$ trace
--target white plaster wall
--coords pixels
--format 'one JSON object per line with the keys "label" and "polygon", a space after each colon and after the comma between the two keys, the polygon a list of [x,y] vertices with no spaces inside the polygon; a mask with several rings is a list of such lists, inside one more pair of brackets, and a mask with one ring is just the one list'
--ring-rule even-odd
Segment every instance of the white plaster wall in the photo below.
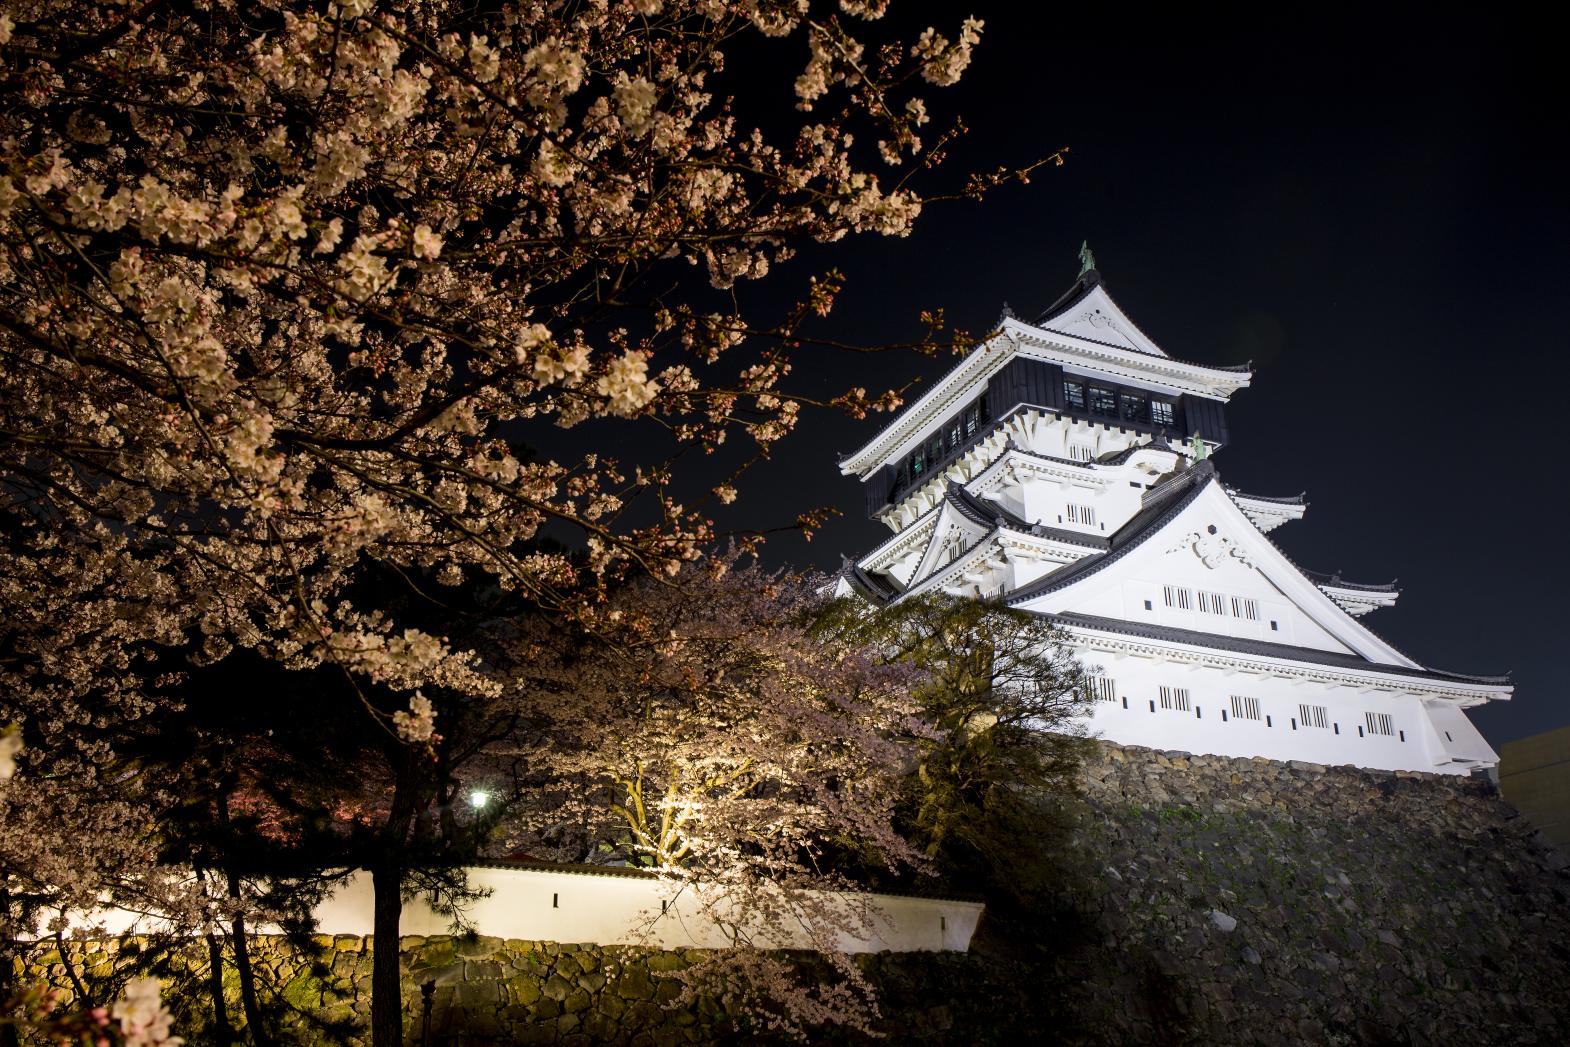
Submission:
{"label": "white plaster wall", "polygon": [[[1423,700],[1415,694],[1368,690],[1159,661],[1087,650],[1081,660],[1115,681],[1117,702],[1095,702],[1082,722],[1090,733],[1116,743],[1207,754],[1305,761],[1330,765],[1351,764],[1371,768],[1466,774],[1473,765],[1455,763],[1451,757],[1465,753],[1483,765],[1498,761],[1459,708],[1445,702],[1442,707],[1455,738],[1466,737],[1468,744],[1447,747],[1433,726]],[[1191,708],[1186,712],[1161,708],[1158,689],[1163,685],[1188,689]],[[1258,699],[1262,718],[1258,721],[1233,717],[1229,706],[1232,694]],[[1325,705],[1331,727],[1307,727],[1300,719],[1299,704]],[[1369,712],[1390,714],[1396,734],[1385,737],[1367,732],[1365,714]]]}
{"label": "white plaster wall", "polygon": [[[467,909],[466,918],[482,934],[500,937],[579,943],[649,945],[673,948],[723,948],[731,943],[694,891],[657,879],[534,869],[480,867],[469,870],[471,885],[493,892]],[[863,933],[837,935],[836,948],[848,952],[966,950],[983,908],[980,903],[899,896],[819,893],[813,900],[866,920]],[[373,910],[370,877],[357,873],[346,886],[320,906],[315,914],[323,934],[370,934]],[[418,899],[404,906],[402,933],[427,935],[451,932],[450,922]],[[788,933],[769,935],[754,927],[754,942],[773,948],[812,948],[811,936],[795,926]],[[730,909],[721,899],[712,909],[724,915]]]}
{"label": "white plaster wall", "polygon": [[[466,909],[466,921],[481,934],[498,937],[571,943],[644,945],[671,948],[724,948],[731,942],[710,913],[735,916],[721,896],[707,910],[693,887],[682,889],[662,879],[527,868],[474,867],[468,870],[471,886],[492,892]],[[843,952],[967,951],[984,906],[977,902],[874,894],[816,893],[812,899],[850,917],[856,932],[836,934],[833,945]],[[320,933],[366,935],[373,931],[373,891],[369,874],[356,873],[314,911]],[[110,936],[168,930],[162,921],[124,910],[110,909],[84,915],[72,921],[82,927],[101,926]],[[399,931],[406,936],[453,933],[449,918],[435,914],[419,897],[403,907]],[[812,937],[798,926],[770,935],[755,927],[752,932],[754,943],[769,948],[814,948]],[[276,933],[276,928],[260,927],[258,933]]]}

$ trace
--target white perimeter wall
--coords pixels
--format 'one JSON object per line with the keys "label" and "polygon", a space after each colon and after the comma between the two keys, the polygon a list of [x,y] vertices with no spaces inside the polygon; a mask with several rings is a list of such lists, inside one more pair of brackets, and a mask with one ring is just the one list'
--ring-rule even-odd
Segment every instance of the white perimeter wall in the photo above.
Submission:
{"label": "white perimeter wall", "polygon": [[[468,870],[471,886],[492,892],[466,909],[466,918],[479,934],[507,938],[580,944],[657,946],[667,948],[723,948],[731,944],[694,889],[655,878],[520,868],[476,867]],[[836,934],[832,945],[844,952],[966,951],[984,908],[979,902],[886,895],[843,893],[814,895],[814,901],[849,917],[855,933]],[[373,895],[370,874],[358,873],[314,911],[321,934],[370,935],[373,928]],[[452,923],[418,898],[403,907],[400,930],[405,935],[452,934]],[[101,925],[111,936],[165,930],[161,922],[122,910],[94,912],[82,925]],[[772,935],[756,933],[752,942],[764,948],[815,948],[811,936],[795,924]],[[710,909],[723,915],[728,909],[722,899]],[[276,933],[276,928],[261,927],[260,933]]]}

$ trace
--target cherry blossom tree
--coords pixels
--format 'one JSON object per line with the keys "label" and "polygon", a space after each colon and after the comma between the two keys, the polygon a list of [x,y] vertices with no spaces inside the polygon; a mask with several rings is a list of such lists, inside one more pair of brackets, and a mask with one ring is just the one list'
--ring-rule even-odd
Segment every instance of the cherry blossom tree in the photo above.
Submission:
{"label": "cherry blossom tree", "polygon": [[[611,629],[573,645],[529,643],[516,652],[520,687],[537,692],[534,721],[492,752],[500,767],[544,768],[549,780],[524,781],[503,847],[553,859],[628,864],[655,871],[727,933],[732,945],[682,974],[687,994],[710,992],[750,1011],[772,1026],[798,1035],[814,1024],[831,1021],[867,1028],[877,1011],[871,987],[837,944],[843,936],[865,936],[874,913],[871,904],[847,905],[823,892],[859,890],[856,874],[870,867],[899,872],[924,866],[921,855],[894,827],[896,804],[918,758],[918,741],[933,735],[914,704],[927,672],[865,645],[818,640],[811,627],[830,602],[825,578],[768,572],[733,555],[685,568],[672,585],[645,578],[618,589],[609,601]],[[835,979],[809,983],[783,958],[768,951],[802,935],[830,961]]]}
{"label": "cherry blossom tree", "polygon": [[[366,565],[447,586],[489,582],[585,629],[606,629],[605,587],[631,571],[671,577],[714,535],[705,507],[676,497],[671,464],[610,457],[605,426],[663,430],[681,446],[713,450],[734,436],[764,451],[791,430],[806,399],[789,382],[805,323],[832,308],[837,279],[800,280],[800,305],[776,317],[744,313],[734,288],[777,272],[801,246],[862,234],[905,236],[922,210],[921,178],[942,156],[949,134],[932,135],[923,93],[958,81],[983,28],[974,19],[903,42],[875,38],[887,0],[642,0],[478,5],[445,0],[140,0],[13,0],[0,15],[0,581],[0,724],[25,747],[11,809],[61,811],[53,822],[0,819],[7,871],[61,904],[171,882],[152,871],[160,797],[118,774],[117,740],[176,705],[178,677],[244,651],[292,669],[333,668],[357,697],[365,725],[409,763],[433,759],[440,695],[495,699],[502,685],[474,651],[354,593]],[[805,53],[792,115],[747,108],[747,81],[726,78],[736,56],[783,45]],[[531,432],[585,427],[572,456],[531,457],[520,449]],[[856,413],[897,406],[898,396],[851,388],[825,402]],[[373,1009],[375,1043],[398,1040],[398,1001],[380,992]],[[193,927],[211,918],[199,891],[159,901]],[[536,540],[550,524],[585,553],[549,552]],[[379,949],[377,986],[396,985],[396,955]],[[971,196],[1023,171],[973,178]],[[715,488],[713,502],[735,498],[734,478]]]}

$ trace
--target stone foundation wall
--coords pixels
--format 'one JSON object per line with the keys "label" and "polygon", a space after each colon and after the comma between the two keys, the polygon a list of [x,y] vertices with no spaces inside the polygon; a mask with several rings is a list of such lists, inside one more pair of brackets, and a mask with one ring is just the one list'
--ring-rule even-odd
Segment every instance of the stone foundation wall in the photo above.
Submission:
{"label": "stone foundation wall", "polygon": [[[740,1027],[711,1000],[672,1010],[681,986],[664,973],[680,970],[702,954],[623,947],[444,936],[402,938],[407,1043],[418,1046],[425,1034],[421,985],[434,982],[428,1040],[431,1047],[501,1044],[626,1044],[659,1047],[716,1042]],[[364,1043],[369,1018],[372,945],[370,938],[317,936],[309,948],[297,949],[280,937],[256,936],[248,940],[262,995],[270,1011],[267,1024],[293,1043]],[[133,971],[146,969],[166,982],[166,996],[178,1006],[176,1028],[194,1044],[214,1042],[205,942],[184,943],[169,951],[141,938],[67,944],[64,957],[58,948],[38,948],[26,977],[42,977],[70,993],[72,984],[65,960],[73,964],[97,1003],[112,999]],[[231,1024],[244,1025],[237,973],[228,966],[225,992]]]}
{"label": "stone foundation wall", "polygon": [[1083,871],[1072,901],[1090,920],[1094,940],[1079,954],[1079,1012],[1110,1042],[1500,1044],[1563,1043],[1570,1039],[1570,882],[1565,858],[1509,807],[1486,780],[1124,749],[1102,744],[1085,768],[1084,805],[1077,811],[1072,864]]}
{"label": "stone foundation wall", "polygon": [[[1481,780],[1099,747],[1086,765],[1082,796],[1059,805],[1067,825],[1061,914],[1040,927],[994,909],[984,918],[970,954],[878,954],[857,959],[883,991],[885,1043],[948,1044],[1516,1045],[1570,1043],[1570,880],[1565,860]],[[529,1043],[666,1045],[761,1041],[756,1032],[712,1002],[671,1011],[678,986],[660,974],[682,968],[703,954],[438,936],[402,940],[409,1044],[421,1043],[421,983],[435,981],[430,1047]],[[255,943],[264,996],[275,1002],[271,1022],[301,1043],[360,1042],[369,1007],[370,945],[361,937],[317,938],[303,954],[272,938]],[[209,1042],[204,943],[195,942],[166,957],[142,956],[185,1003],[178,1030],[194,1044]],[[111,998],[137,944],[108,942],[69,947],[99,1001]],[[58,953],[41,948],[33,971],[68,989],[69,977]],[[238,1022],[238,989],[232,969],[227,980],[230,1014]],[[816,1042],[863,1043],[852,1034],[826,1031]]]}

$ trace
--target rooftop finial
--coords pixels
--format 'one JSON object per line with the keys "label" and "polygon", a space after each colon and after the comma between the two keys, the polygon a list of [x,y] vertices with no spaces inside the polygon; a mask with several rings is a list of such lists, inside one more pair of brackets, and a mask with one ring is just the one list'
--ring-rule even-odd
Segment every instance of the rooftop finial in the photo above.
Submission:
{"label": "rooftop finial", "polygon": [[1088,272],[1096,269],[1096,265],[1093,253],[1088,245],[1088,241],[1083,241],[1078,255],[1081,264],[1079,276],[1083,276]]}

